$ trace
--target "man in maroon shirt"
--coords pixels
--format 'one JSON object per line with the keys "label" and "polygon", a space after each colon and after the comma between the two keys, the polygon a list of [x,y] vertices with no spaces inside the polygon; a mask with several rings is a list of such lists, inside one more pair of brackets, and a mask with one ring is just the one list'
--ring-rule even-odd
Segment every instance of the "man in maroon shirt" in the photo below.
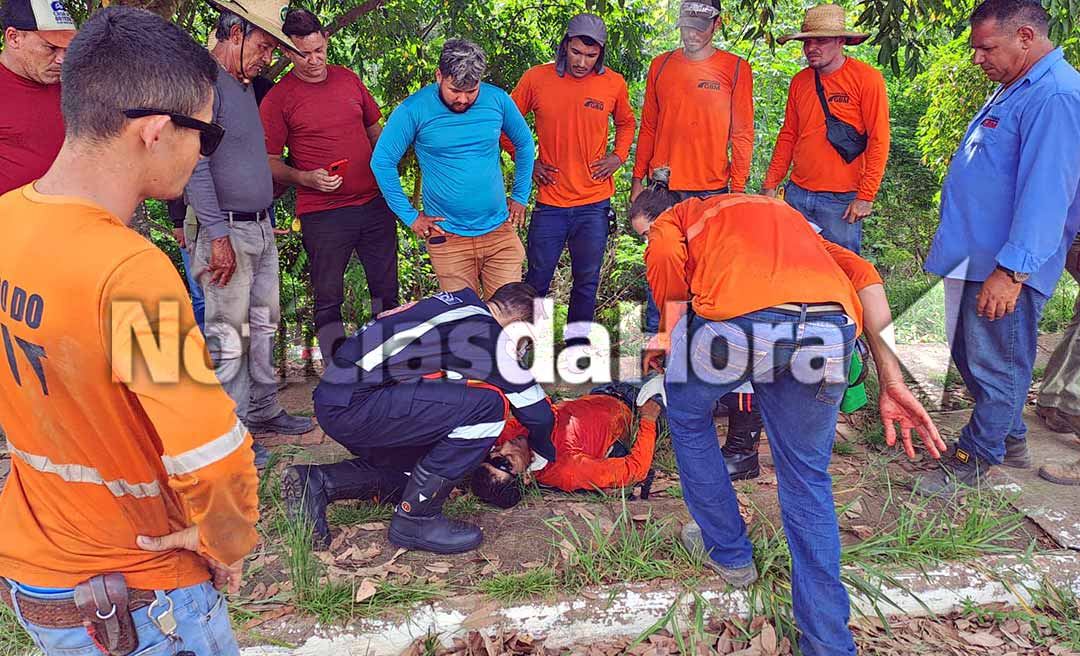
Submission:
{"label": "man in maroon shirt", "polygon": [[61,4],[50,0],[5,0],[0,11],[0,21],[3,27],[4,47],[0,54],[0,137],[0,195],[29,183],[43,175],[53,162],[64,140],[64,126],[61,110],[60,72],[67,47],[75,35],[75,23]]}
{"label": "man in maroon shirt", "polygon": [[[303,244],[310,257],[315,300],[315,324],[321,348],[327,358],[345,337],[341,311],[344,295],[344,273],[354,250],[364,268],[371,297],[372,316],[398,306],[397,251],[396,219],[382,197],[370,167],[372,149],[381,132],[381,110],[358,76],[346,68],[326,64],[327,36],[317,17],[305,9],[290,9],[282,28],[301,55],[287,52],[294,69],[269,92],[260,107],[274,182],[297,187],[297,212],[301,220]],[[285,145],[289,150],[290,164],[286,164],[282,156]]]}

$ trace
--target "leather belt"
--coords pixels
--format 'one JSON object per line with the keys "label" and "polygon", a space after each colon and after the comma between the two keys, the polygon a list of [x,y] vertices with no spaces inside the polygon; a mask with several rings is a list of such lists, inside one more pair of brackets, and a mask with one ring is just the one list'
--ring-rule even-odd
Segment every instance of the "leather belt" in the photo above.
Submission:
{"label": "leather belt", "polygon": [[[84,626],[82,615],[76,606],[73,598],[69,597],[55,600],[39,599],[18,592],[18,611],[26,622],[43,628],[58,629],[80,628]],[[155,592],[149,590],[131,589],[129,593],[128,610],[132,611],[149,606],[155,599]],[[2,589],[0,593],[0,600],[14,611],[10,589]]]}
{"label": "leather belt", "polygon": [[224,213],[227,219],[231,222],[253,222],[271,218],[268,210],[261,210],[257,212],[241,212],[225,211]]}
{"label": "leather belt", "polygon": [[773,306],[767,309],[774,310],[801,315],[804,307],[807,315],[812,315],[846,313],[845,309],[840,303],[828,303],[805,304],[789,303],[784,303]]}

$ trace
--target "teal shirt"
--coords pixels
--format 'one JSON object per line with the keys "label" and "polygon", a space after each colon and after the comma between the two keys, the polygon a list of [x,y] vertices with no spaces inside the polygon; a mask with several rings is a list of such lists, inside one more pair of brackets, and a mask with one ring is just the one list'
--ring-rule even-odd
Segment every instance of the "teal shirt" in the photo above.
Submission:
{"label": "teal shirt", "polygon": [[430,85],[411,95],[391,114],[373,152],[371,166],[382,193],[389,206],[405,224],[411,225],[419,214],[402,189],[397,166],[408,148],[413,145],[421,168],[424,211],[427,215],[446,218],[441,227],[448,232],[464,236],[479,236],[493,230],[508,219],[505,185],[501,167],[500,135],[504,132],[514,145],[517,154],[511,198],[525,206],[530,194],[535,147],[528,125],[508,94],[494,86],[482,82],[476,103],[463,113],[452,112],[440,99],[437,83]]}

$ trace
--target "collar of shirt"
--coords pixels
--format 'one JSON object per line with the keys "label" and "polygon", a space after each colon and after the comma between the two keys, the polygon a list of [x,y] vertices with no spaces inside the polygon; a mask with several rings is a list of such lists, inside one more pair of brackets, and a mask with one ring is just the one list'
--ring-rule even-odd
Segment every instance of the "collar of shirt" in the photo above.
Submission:
{"label": "collar of shirt", "polygon": [[1025,75],[1005,90],[1000,85],[991,96],[992,101],[988,105],[998,104],[1011,98],[1019,89],[1036,82],[1050,71],[1053,66],[1064,57],[1063,49],[1058,47],[1043,57],[1033,65]]}

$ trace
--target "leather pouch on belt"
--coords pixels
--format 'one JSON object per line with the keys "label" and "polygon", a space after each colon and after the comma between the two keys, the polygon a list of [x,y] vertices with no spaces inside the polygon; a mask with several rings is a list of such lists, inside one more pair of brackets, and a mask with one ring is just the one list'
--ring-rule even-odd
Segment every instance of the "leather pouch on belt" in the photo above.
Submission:
{"label": "leather pouch on belt", "polygon": [[134,651],[138,645],[138,638],[129,606],[129,593],[124,576],[118,573],[110,573],[96,576],[76,586],[74,600],[88,632],[102,651],[110,656],[126,656]]}

